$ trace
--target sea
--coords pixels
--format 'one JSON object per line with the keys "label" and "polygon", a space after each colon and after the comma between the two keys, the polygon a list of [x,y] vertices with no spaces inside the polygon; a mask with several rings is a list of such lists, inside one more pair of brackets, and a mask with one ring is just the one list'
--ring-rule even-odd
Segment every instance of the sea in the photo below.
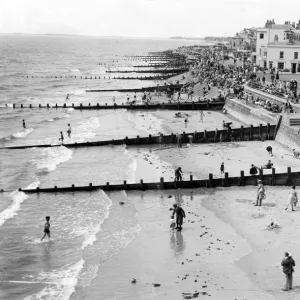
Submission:
{"label": "sea", "polygon": [[[118,92],[96,93],[87,93],[86,89],[107,89],[152,86],[154,81],[124,80],[114,78],[125,74],[109,74],[105,72],[109,67],[113,70],[134,69],[132,65],[147,64],[143,61],[126,59],[125,55],[145,54],[151,51],[162,51],[184,46],[204,43],[204,41],[165,39],[103,38],[96,37],[41,35],[0,35],[0,147],[18,145],[58,144],[58,147],[17,150],[0,149],[0,189],[4,190],[0,195],[0,299],[23,299],[27,300],[50,299],[62,300],[75,299],[86,299],[86,292],[105,261],[112,259],[132,242],[141,231],[135,206],[127,206],[121,212],[115,204],[128,198],[125,191],[109,194],[103,191],[25,195],[19,188],[27,188],[63,186],[113,183],[137,182],[136,173],[140,163],[136,156],[124,146],[115,146],[69,149],[60,144],[60,131],[64,134],[65,142],[79,142],[141,136],[163,132],[162,122],[149,112],[132,112],[124,110],[75,110],[71,108],[29,109],[13,109],[13,104],[28,106],[42,104],[100,104],[111,103],[114,96],[116,103],[126,102],[127,95]],[[41,241],[46,216],[50,216],[51,241],[47,238]],[[144,171],[144,180],[157,180],[151,172]],[[71,138],[67,134],[68,123],[72,129]],[[80,79],[87,76],[100,77],[100,79]],[[155,165],[157,159],[152,152],[152,159]],[[133,72],[127,76],[140,76]],[[21,125],[24,119],[26,128]],[[149,149],[142,149],[147,154]]]}

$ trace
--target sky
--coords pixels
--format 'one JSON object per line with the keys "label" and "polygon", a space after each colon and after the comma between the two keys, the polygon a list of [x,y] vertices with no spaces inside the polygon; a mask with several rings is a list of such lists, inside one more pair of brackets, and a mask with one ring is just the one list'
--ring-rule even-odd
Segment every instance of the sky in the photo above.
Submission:
{"label": "sky", "polygon": [[300,0],[169,0],[46,0],[0,0],[0,33],[16,33],[39,34],[49,33],[56,34],[67,34],[99,36],[155,37],[165,37],[178,36],[193,37],[216,36],[232,36],[244,28],[253,27],[263,27],[267,19],[275,19],[276,24],[281,24],[285,21],[297,22],[300,18]]}

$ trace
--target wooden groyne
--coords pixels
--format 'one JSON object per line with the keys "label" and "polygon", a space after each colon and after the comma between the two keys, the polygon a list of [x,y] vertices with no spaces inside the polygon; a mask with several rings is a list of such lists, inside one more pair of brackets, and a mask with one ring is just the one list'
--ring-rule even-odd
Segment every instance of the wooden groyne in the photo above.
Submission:
{"label": "wooden groyne", "polygon": [[73,185],[68,187],[59,187],[55,186],[50,188],[22,189],[18,190],[29,194],[38,193],[55,193],[64,192],[87,191],[91,191],[101,189],[105,191],[136,190],[164,190],[182,188],[186,189],[205,188],[213,188],[222,187],[222,188],[238,186],[238,187],[253,186],[254,190],[258,179],[262,180],[264,185],[275,186],[283,186],[300,185],[300,172],[291,172],[291,168],[289,166],[286,173],[276,173],[274,167],[271,174],[263,174],[262,168],[257,176],[245,176],[245,171],[240,171],[240,176],[236,177],[230,177],[228,172],[225,173],[224,178],[213,178],[213,174],[209,174],[208,179],[200,180],[194,180],[191,174],[189,180],[185,180],[180,182],[170,181],[164,181],[164,177],[161,177],[159,182],[146,183],[142,180],[138,183],[127,183],[125,179],[122,184],[115,184],[111,185],[108,181],[106,184],[98,185],[94,185],[90,183],[86,186],[77,186]]}
{"label": "wooden groyne", "polygon": [[155,86],[138,88],[134,88],[110,89],[100,89],[94,90],[96,89],[90,90],[86,90],[86,92],[127,92],[131,93],[146,92],[163,91],[167,90],[168,88],[172,90],[180,90],[183,85],[184,84],[180,84],[176,85],[171,85]]}
{"label": "wooden groyne", "polygon": [[190,70],[186,68],[184,69],[165,69],[147,70],[107,70],[106,73],[163,73],[169,73],[167,74],[173,73],[175,74],[187,72]]}
{"label": "wooden groyne", "polygon": [[[222,110],[225,103],[224,101],[213,102],[207,101],[195,102],[191,101],[187,102],[168,103],[146,104],[115,104],[107,105],[107,102],[105,105],[101,105],[98,103],[93,105],[92,106],[90,102],[88,105],[83,105],[81,102],[78,106],[73,103],[67,106],[67,103],[61,104],[39,104],[35,106],[31,104],[26,105],[24,104],[13,104],[13,109],[45,109],[56,108],[54,109],[63,108],[72,108],[78,110],[90,110],[117,109],[140,110],[179,110],[177,111],[186,110]],[[6,103],[6,108],[10,107]]]}
{"label": "wooden groyne", "polygon": [[169,74],[165,75],[161,75],[149,76],[140,77],[142,76],[136,77],[113,77],[109,79],[127,80],[165,80],[170,78],[174,76],[174,74]]}
{"label": "wooden groyne", "polygon": [[[181,142],[184,143],[216,143],[228,141],[236,141],[273,140],[275,136],[275,129],[276,125],[272,125],[268,124],[265,126],[261,125],[256,127],[251,126],[247,128],[243,127],[232,129],[230,136],[227,130],[221,130],[198,132],[197,131],[188,133],[183,132]],[[176,135],[172,133],[173,134],[167,135],[154,136],[142,137],[138,136],[134,138],[115,139],[103,141],[99,141],[76,143],[53,144],[37,145],[32,145],[12,146],[0,148],[1,149],[13,149],[42,148],[58,147],[62,145],[68,148],[93,147],[98,146],[120,145],[135,146],[159,144],[177,144],[177,139]]]}

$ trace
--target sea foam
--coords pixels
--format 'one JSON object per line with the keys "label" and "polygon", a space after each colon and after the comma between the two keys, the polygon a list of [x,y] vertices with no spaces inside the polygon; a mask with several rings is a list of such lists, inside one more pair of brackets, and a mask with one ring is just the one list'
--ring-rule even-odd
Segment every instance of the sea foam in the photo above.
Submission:
{"label": "sea foam", "polygon": [[[12,218],[18,214],[17,212],[20,210],[21,204],[29,197],[23,192],[22,192],[15,190],[17,191],[12,192],[10,195],[13,201],[10,206],[0,213],[0,226],[2,226],[7,220]],[[39,186],[40,182],[37,178],[36,181],[27,186],[26,189],[33,189]]]}
{"label": "sea foam", "polygon": [[23,138],[25,137],[34,131],[34,129],[32,128],[26,128],[26,129],[16,133],[12,134],[12,137],[17,138]]}
{"label": "sea foam", "polygon": [[39,154],[37,155],[41,155],[41,157],[33,160],[32,161],[36,166],[39,172],[45,172],[45,173],[53,171],[57,168],[58,165],[67,161],[72,158],[73,151],[63,146],[59,146],[61,147],[45,148],[35,148],[31,149]]}
{"label": "sea foam", "polygon": [[47,284],[48,285],[39,292],[32,295],[26,297],[24,300],[40,300],[45,299],[66,300],[70,299],[71,295],[75,292],[75,288],[77,284],[79,275],[84,265],[84,260],[80,259],[79,261],[72,265],[67,265],[59,269],[54,270],[50,272],[41,272],[34,281]]}
{"label": "sea foam", "polygon": [[89,246],[93,245],[93,244],[97,239],[97,233],[101,230],[101,226],[106,219],[108,218],[109,214],[109,208],[111,207],[112,203],[111,199],[107,196],[105,192],[101,190],[100,193],[101,193],[101,197],[99,197],[102,201],[103,199],[105,203],[103,203],[105,206],[106,211],[104,216],[101,220],[96,226],[91,226],[93,227],[89,228],[85,235],[85,238],[82,244],[81,249],[82,250]]}

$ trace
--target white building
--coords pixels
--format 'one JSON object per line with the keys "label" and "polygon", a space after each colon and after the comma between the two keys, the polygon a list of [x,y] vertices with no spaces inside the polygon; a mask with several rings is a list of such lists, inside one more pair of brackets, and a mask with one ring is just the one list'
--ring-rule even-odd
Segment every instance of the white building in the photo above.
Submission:
{"label": "white building", "polygon": [[267,69],[271,69],[274,68],[280,70],[287,70],[293,73],[300,73],[300,20],[298,24],[287,22],[281,25],[275,24],[274,20],[268,20],[264,28],[257,29],[256,53],[254,53],[256,64]]}

